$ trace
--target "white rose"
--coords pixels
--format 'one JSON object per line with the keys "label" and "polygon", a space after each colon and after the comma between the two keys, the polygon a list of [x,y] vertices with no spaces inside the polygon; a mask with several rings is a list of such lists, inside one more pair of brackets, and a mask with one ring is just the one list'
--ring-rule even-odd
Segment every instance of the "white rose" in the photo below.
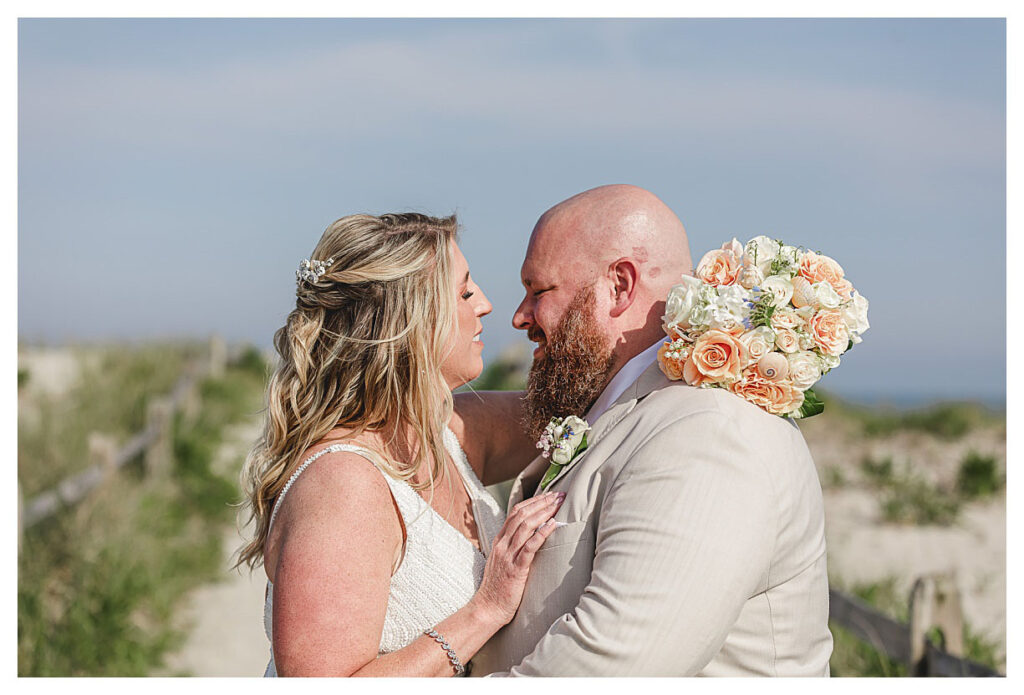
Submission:
{"label": "white rose", "polygon": [[786,307],[790,302],[793,296],[794,288],[792,283],[789,278],[779,275],[773,275],[766,278],[760,286],[762,291],[771,293],[774,297],[774,305],[777,307]]}
{"label": "white rose", "polygon": [[571,460],[576,450],[580,445],[585,434],[590,428],[584,419],[574,416],[568,416],[556,430],[561,429],[556,436],[551,456],[553,462],[563,466]]}
{"label": "white rose", "polygon": [[772,262],[779,252],[781,245],[776,241],[766,236],[762,235],[754,238],[748,241],[744,249],[748,262],[758,268],[762,275],[767,275]]}
{"label": "white rose", "polygon": [[790,378],[793,384],[802,391],[814,385],[821,376],[821,369],[819,360],[813,352],[807,351],[801,351],[787,355],[790,368]]}
{"label": "white rose", "polygon": [[827,282],[822,281],[811,285],[814,294],[819,307],[830,309],[834,309],[838,307],[841,302],[841,299],[832,286]]}
{"label": "white rose", "polygon": [[747,348],[751,362],[755,362],[765,355],[774,350],[775,340],[775,334],[773,330],[765,326],[762,326],[746,332],[739,337],[739,341]]}
{"label": "white rose", "polygon": [[672,287],[666,301],[666,311],[663,320],[667,326],[672,327],[678,325],[684,327],[690,326],[690,316],[700,297],[700,289],[703,283],[695,277],[683,275],[681,283]]}
{"label": "white rose", "polygon": [[848,302],[843,306],[842,313],[843,318],[849,328],[851,337],[854,343],[861,342],[860,334],[868,330],[870,326],[867,315],[869,303],[867,299],[854,290],[852,296],[852,300]]}
{"label": "white rose", "polygon": [[710,309],[708,304],[698,303],[692,310],[689,316],[689,322],[691,327],[705,327],[708,325],[710,318]]}

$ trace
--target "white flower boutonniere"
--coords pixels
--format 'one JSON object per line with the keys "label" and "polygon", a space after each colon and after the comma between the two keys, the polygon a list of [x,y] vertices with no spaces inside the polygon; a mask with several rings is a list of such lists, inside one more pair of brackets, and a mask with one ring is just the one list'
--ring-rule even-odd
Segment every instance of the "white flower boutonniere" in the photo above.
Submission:
{"label": "white flower boutonniere", "polygon": [[564,418],[552,418],[535,446],[543,450],[542,457],[546,459],[550,458],[551,463],[537,488],[541,490],[565,468],[569,466],[588,447],[586,434],[591,428],[587,421],[575,416],[569,416]]}

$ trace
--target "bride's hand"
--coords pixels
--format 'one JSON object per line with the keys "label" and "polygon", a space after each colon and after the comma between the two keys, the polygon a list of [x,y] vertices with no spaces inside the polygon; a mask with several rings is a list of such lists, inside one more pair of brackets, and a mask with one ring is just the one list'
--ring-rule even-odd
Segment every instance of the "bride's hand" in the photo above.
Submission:
{"label": "bride's hand", "polygon": [[545,493],[519,503],[512,510],[494,541],[485,568],[482,582],[472,601],[487,617],[502,625],[510,622],[519,606],[532,562],[537,551],[556,526],[553,517],[564,499],[566,493]]}

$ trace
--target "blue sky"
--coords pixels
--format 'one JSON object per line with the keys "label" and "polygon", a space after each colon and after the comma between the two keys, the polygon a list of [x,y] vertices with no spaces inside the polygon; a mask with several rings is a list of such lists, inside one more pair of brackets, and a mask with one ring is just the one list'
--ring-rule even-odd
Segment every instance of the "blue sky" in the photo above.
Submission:
{"label": "blue sky", "polygon": [[21,340],[55,342],[220,334],[266,346],[293,303],[294,270],[331,221],[347,213],[416,210],[461,216],[463,251],[496,310],[485,321],[485,357],[526,338],[509,324],[521,294],[517,273],[530,231],[540,212],[569,195],[605,183],[634,183],[658,194],[684,220],[695,258],[726,240],[767,233],[836,257],[871,304],[871,330],[822,386],[853,397],[897,396],[1000,397],[1005,393],[1006,286],[1005,23],[1001,20],[20,20],[19,25],[19,149],[18,328]]}

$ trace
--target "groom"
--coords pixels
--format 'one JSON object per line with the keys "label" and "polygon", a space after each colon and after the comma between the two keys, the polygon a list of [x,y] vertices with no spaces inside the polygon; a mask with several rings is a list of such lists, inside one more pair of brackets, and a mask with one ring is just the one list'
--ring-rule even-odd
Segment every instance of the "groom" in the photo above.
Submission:
{"label": "groom", "polygon": [[[665,337],[660,323],[668,290],[693,268],[683,224],[656,196],[635,186],[615,185],[588,190],[546,211],[534,228],[521,272],[526,294],[512,321],[537,344],[528,384],[527,410],[535,437],[552,417],[576,415],[589,422],[588,447],[544,488],[568,493],[556,518],[566,524],[554,530],[536,556],[519,612],[473,659],[473,675],[557,676],[826,675],[833,641],[827,627],[828,601],[822,497],[815,467],[797,427],[724,390],[694,388],[661,375],[655,356]],[[538,457],[515,481],[509,506],[534,494],[550,460]]]}

